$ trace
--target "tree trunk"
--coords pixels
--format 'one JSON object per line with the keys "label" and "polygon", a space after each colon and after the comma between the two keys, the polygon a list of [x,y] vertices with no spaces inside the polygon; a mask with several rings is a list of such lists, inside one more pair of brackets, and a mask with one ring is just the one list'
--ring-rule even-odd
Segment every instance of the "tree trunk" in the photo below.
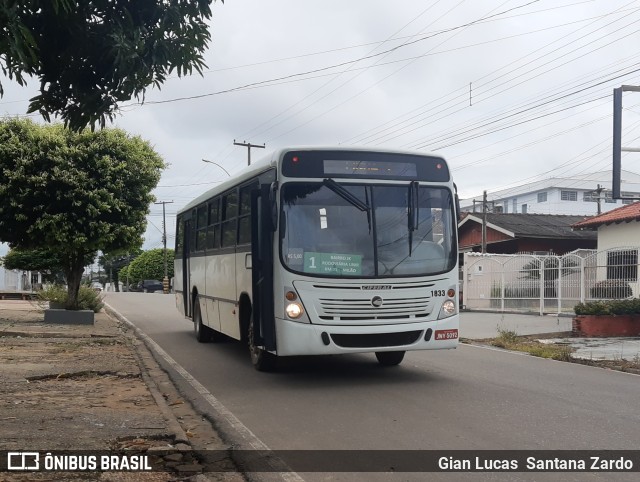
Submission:
{"label": "tree trunk", "polygon": [[66,273],[68,289],[67,294],[67,301],[64,307],[69,310],[78,310],[78,294],[84,268],[84,257],[80,255],[75,255],[70,261]]}
{"label": "tree trunk", "polygon": [[115,285],[115,292],[120,292],[119,287],[119,271],[117,268],[113,273],[113,278],[112,280]]}

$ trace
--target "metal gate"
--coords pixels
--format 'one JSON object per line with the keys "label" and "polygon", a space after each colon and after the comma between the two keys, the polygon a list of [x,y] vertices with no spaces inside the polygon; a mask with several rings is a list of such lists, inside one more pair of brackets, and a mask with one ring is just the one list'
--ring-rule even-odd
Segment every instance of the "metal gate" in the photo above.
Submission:
{"label": "metal gate", "polygon": [[602,299],[619,299],[640,296],[640,285],[638,281],[638,246],[604,251],[588,250],[577,250],[562,256],[523,254],[516,255],[465,253],[462,279],[463,305],[466,309],[544,313],[571,313],[576,303]]}

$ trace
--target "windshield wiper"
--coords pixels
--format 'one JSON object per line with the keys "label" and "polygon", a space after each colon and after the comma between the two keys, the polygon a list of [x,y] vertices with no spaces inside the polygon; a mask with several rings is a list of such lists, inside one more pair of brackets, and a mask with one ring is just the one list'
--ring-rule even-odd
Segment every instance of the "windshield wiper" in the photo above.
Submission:
{"label": "windshield wiper", "polygon": [[332,179],[328,178],[323,180],[323,184],[351,204],[357,208],[361,211],[366,211],[369,230],[371,233],[371,218],[370,214],[371,210],[369,205],[359,199],[342,186]]}

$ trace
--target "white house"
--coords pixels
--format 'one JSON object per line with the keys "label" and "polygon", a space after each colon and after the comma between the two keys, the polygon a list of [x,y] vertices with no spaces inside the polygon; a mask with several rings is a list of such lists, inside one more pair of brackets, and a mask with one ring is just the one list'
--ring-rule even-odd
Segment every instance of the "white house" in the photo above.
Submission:
{"label": "white house", "polygon": [[[606,212],[621,206],[631,204],[633,200],[613,200],[610,189],[612,178],[611,171],[602,171],[594,173],[578,175],[571,177],[556,177],[494,192],[488,192],[489,209],[493,212],[576,215],[592,216],[598,214],[598,203],[602,213]],[[623,197],[632,197],[640,200],[640,175],[622,170],[621,192]],[[460,200],[462,211],[474,211],[474,199],[476,212],[482,211],[482,196]],[[598,196],[598,185],[603,189]]]}
{"label": "white house", "polygon": [[21,291],[30,289],[29,277],[28,272],[17,270],[8,270],[0,266],[0,291]]}
{"label": "white house", "polygon": [[576,223],[572,226],[574,230],[597,230],[598,270],[598,279],[603,280],[623,282],[631,287],[633,296],[640,296],[640,280],[638,276],[640,241],[640,201],[630,204]]}

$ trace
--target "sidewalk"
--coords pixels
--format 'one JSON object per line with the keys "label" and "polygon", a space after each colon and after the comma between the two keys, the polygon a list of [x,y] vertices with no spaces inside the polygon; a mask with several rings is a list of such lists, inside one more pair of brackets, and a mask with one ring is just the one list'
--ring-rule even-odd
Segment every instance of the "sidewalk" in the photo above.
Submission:
{"label": "sidewalk", "polygon": [[563,344],[574,348],[573,357],[588,360],[625,360],[632,361],[640,359],[640,338],[623,337],[619,338],[574,338],[565,335],[572,330],[572,318],[568,316],[547,315],[543,316],[531,314],[495,313],[467,311],[460,313],[460,337],[476,340],[498,337],[500,331],[512,331],[519,335],[534,335],[538,334],[563,333],[557,338],[540,340],[547,343]]}
{"label": "sidewalk", "polygon": [[[143,344],[121,324],[104,313],[99,313],[93,326],[44,324],[42,306],[35,302],[1,300],[0,308],[0,451],[11,450],[35,451],[70,450],[106,451],[147,454],[159,470],[153,472],[13,473],[0,473],[0,479],[9,481],[46,480],[144,481],[207,480],[241,481],[245,478],[237,472],[227,451],[229,447],[222,441],[209,422],[203,419],[179,394]],[[191,450],[216,450],[217,460],[197,460]]]}

